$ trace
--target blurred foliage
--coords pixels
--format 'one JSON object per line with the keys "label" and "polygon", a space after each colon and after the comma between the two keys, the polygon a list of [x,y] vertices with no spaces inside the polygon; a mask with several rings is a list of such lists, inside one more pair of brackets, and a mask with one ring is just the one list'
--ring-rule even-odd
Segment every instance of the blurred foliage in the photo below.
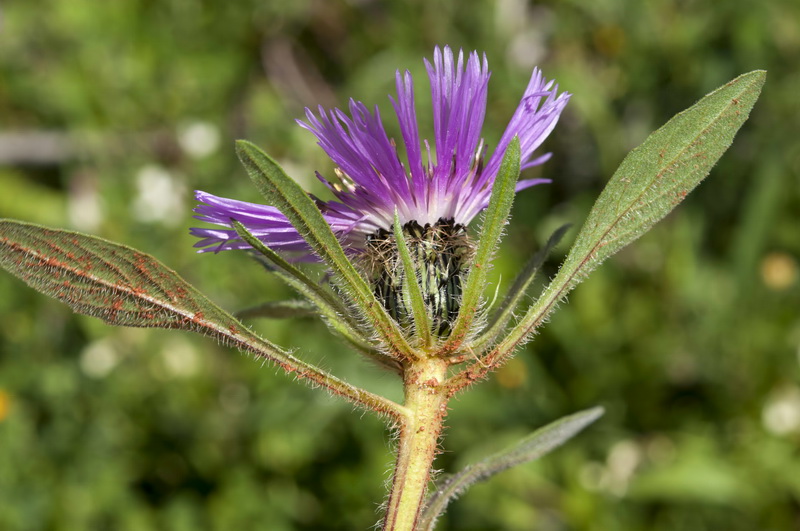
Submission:
{"label": "blurred foliage", "polygon": [[[594,273],[532,343],[498,374],[452,403],[440,467],[450,472],[508,444],[542,424],[589,406],[602,403],[609,413],[588,431],[541,462],[514,469],[474,488],[451,506],[441,530],[787,530],[800,528],[800,237],[800,100],[796,95],[800,79],[800,4],[793,0],[712,2],[611,0],[526,2],[354,1],[70,0],[11,1],[0,17],[0,216],[77,229],[135,246],[160,258],[230,310],[291,295],[243,254],[195,255],[189,234],[192,188],[250,201],[260,200],[232,153],[233,138],[249,138],[280,159],[293,176],[321,195],[313,170],[331,175],[331,163],[294,121],[307,105],[345,105],[349,96],[380,105],[396,134],[386,94],[392,92],[396,67],[414,72],[421,107],[429,106],[422,60],[437,43],[487,52],[492,71],[485,137],[490,144],[498,139],[536,64],[574,96],[547,147],[553,160],[531,173],[553,178],[555,183],[521,193],[493,275],[503,285],[558,225],[579,222],[627,151],[674,114],[741,72],[764,68],[770,76],[752,117],[706,183],[656,229]],[[0,294],[0,530],[366,529],[377,520],[391,458],[391,436],[380,421],[224,348],[181,333],[109,328],[35,293],[9,275],[1,274]],[[399,398],[398,384],[354,356],[313,320],[254,323],[260,331],[359,384]],[[552,275],[566,248],[548,264]]]}

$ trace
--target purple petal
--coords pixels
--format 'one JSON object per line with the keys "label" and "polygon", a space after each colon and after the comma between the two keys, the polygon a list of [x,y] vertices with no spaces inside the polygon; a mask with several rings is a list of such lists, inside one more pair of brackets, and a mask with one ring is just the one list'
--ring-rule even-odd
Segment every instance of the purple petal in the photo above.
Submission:
{"label": "purple petal", "polygon": [[541,184],[548,184],[552,183],[552,179],[540,178],[530,179],[522,180],[518,181],[515,187],[515,192],[519,192],[530,187]]}
{"label": "purple petal", "polygon": [[528,162],[521,165],[521,171],[532,167],[540,165],[548,161],[552,156],[552,152],[548,152]]}
{"label": "purple petal", "polygon": [[402,77],[398,70],[396,77],[397,99],[389,96],[397,116],[406,149],[409,170],[413,183],[413,193],[412,198],[416,203],[424,199],[425,193],[425,172],[423,167],[420,138],[416,116],[413,82],[410,72],[406,71]]}
{"label": "purple petal", "polygon": [[528,159],[532,156],[533,152],[542,144],[555,126],[570,97],[569,93],[558,94],[558,86],[552,81],[547,81],[538,68],[533,71],[531,79],[520,103],[498,144],[496,149],[487,163],[484,173],[487,177],[495,177],[508,145],[515,135],[520,137],[521,161],[523,168],[540,163],[538,158],[530,164]]}
{"label": "purple petal", "polygon": [[192,228],[190,234],[203,239],[196,243],[194,247],[213,248],[204,250],[212,250],[216,251],[232,249],[250,248],[249,244],[241,240],[232,227],[232,219],[240,222],[256,237],[272,248],[283,250],[310,253],[311,249],[285,217],[274,207],[223,198],[198,190],[194,195],[200,203],[194,210],[198,220],[226,227],[226,229],[208,228]]}
{"label": "purple petal", "polygon": [[[201,239],[194,246],[203,248],[200,252],[250,248],[249,244],[241,240],[232,226],[232,219],[240,222],[257,238],[275,250],[297,253],[296,260],[313,261],[311,248],[283,214],[274,207],[223,198],[198,190],[195,194],[196,199],[202,203],[195,207],[196,219],[217,225],[217,228],[191,228],[189,233]],[[363,250],[367,235],[376,232],[380,227],[372,218],[361,213],[346,204],[331,201],[319,203],[325,219],[346,247],[356,252]]]}
{"label": "purple petal", "polygon": [[468,176],[479,141],[485,113],[488,82],[490,74],[486,57],[481,61],[475,51],[470,54],[465,67],[463,54],[460,50],[456,63],[451,48],[445,47],[443,51],[437,47],[434,52],[434,64],[425,61],[431,87],[434,118],[434,138],[436,150],[436,167],[434,173],[435,184],[440,195],[446,185],[451,188]]}

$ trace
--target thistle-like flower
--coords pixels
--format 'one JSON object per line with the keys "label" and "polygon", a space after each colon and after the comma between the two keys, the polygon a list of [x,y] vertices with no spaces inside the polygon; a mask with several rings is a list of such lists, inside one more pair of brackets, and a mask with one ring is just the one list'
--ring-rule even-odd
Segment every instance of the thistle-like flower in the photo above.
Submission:
{"label": "thistle-like flower", "polygon": [[[399,218],[414,261],[434,333],[445,336],[453,318],[457,315],[464,273],[469,267],[472,249],[466,226],[488,205],[493,183],[508,145],[515,136],[519,137],[523,169],[544,163],[550,155],[532,156],[555,126],[569,98],[569,93],[558,94],[558,86],[535,69],[523,97],[491,156],[486,159],[486,147],[480,135],[485,113],[490,74],[486,58],[472,51],[465,63],[462,51],[456,59],[450,47],[435,48],[433,63],[425,61],[431,88],[434,120],[434,151],[427,141],[421,142],[416,117],[414,92],[410,72],[396,74],[397,98],[390,98],[398,119],[407,158],[404,165],[393,142],[385,132],[377,106],[371,112],[363,103],[350,100],[350,115],[340,110],[306,109],[306,120],[297,122],[316,136],[320,145],[337,166],[334,182],[316,174],[338,200],[316,201],[324,217],[345,248],[361,264],[379,299],[399,324],[408,325],[409,312],[402,294],[402,276],[397,273],[399,260],[392,230],[395,214]],[[226,228],[192,228],[202,252],[250,248],[232,227],[232,219],[239,222],[266,245],[297,260],[315,261],[314,253],[295,228],[275,207],[217,197],[197,190],[196,218]],[[517,191],[549,180],[529,179],[517,182]]]}

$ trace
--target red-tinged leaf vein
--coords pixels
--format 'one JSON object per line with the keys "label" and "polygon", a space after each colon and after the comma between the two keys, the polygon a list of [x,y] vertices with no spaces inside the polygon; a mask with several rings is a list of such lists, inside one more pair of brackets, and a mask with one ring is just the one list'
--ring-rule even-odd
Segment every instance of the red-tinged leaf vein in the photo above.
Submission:
{"label": "red-tinged leaf vein", "polygon": [[325,387],[330,391],[355,403],[396,419],[406,413],[403,407],[385,398],[355,387],[295,357],[253,333],[232,316],[215,305],[173,271],[150,256],[125,246],[90,236],[8,220],[0,220],[0,265],[34,288],[66,303],[77,312],[100,318],[112,325],[182,329],[210,336],[225,344],[270,360],[287,372]]}

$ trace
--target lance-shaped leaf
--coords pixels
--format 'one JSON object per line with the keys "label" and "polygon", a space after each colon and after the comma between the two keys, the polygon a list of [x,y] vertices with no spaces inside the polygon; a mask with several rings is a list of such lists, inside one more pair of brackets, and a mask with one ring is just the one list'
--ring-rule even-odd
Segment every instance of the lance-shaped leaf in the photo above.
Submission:
{"label": "lance-shaped leaf", "polygon": [[766,71],[754,71],[742,75],[706,96],[693,106],[677,115],[651,135],[625,158],[596,202],[558,274],[506,338],[484,357],[455,377],[454,389],[461,388],[480,378],[510,355],[517,346],[526,341],[562,298],[604,260],[639,237],[680,203],[706,176],[725,150],[730,146],[736,133],[746,120],[759,95],[766,78]]}
{"label": "lance-shaped leaf", "polygon": [[395,210],[393,232],[403,268],[403,288],[404,294],[409,300],[413,316],[415,330],[423,345],[427,348],[431,342],[431,321],[426,307],[422,290],[400,222],[399,214]]}
{"label": "lance-shaped leaf", "polygon": [[508,324],[544,262],[554,247],[559,243],[571,225],[567,224],[557,229],[549,238],[545,246],[538,250],[528,261],[518,275],[501,303],[492,315],[485,329],[477,339],[470,345],[473,352],[479,353],[492,344]]}
{"label": "lance-shaped leaf", "polygon": [[378,336],[397,357],[404,360],[419,358],[419,354],[409,345],[397,324],[389,315],[347,257],[338,240],[315,203],[297,183],[285,174],[280,166],[270,157],[252,143],[241,140],[237,142],[237,152],[249,175],[264,197],[282,212],[306,241],[343,284],[353,301],[370,323]]}
{"label": "lance-shaped leaf", "polygon": [[352,326],[355,322],[344,304],[328,290],[324,289],[320,283],[312,279],[301,270],[290,263],[279,254],[253,235],[245,226],[236,220],[232,220],[232,225],[238,236],[252,246],[254,250],[266,258],[272,271],[276,268],[281,279],[308,298],[315,304],[323,309],[323,313],[330,313],[335,314],[346,320]]}
{"label": "lance-shaped leaf", "polygon": [[76,312],[96,317],[111,325],[189,330],[213,337],[219,341],[267,359],[300,378],[325,387],[334,393],[369,409],[396,417],[405,414],[401,405],[353,386],[293,356],[276,345],[257,336],[232,316],[214,304],[177,274],[149,255],[116,243],[79,233],[48,228],[11,220],[0,220],[0,265],[35,289],[65,302]]}
{"label": "lance-shaped leaf", "polygon": [[470,267],[465,284],[459,313],[453,326],[448,340],[442,348],[440,355],[448,355],[458,349],[468,335],[480,306],[481,299],[486,284],[492,258],[496,251],[509,216],[515,193],[516,183],[520,173],[520,146],[518,137],[514,137],[507,148],[493,186],[489,204],[485,213],[474,258]]}
{"label": "lance-shaped leaf", "polygon": [[232,220],[232,224],[238,235],[250,245],[267,260],[272,272],[305,297],[316,309],[330,328],[346,340],[359,351],[386,368],[399,373],[401,368],[395,359],[389,357],[375,349],[359,330],[359,325],[346,306],[329,291],[309,277],[302,271],[284,259],[281,255],[270,248],[249,232],[245,226],[236,220]]}
{"label": "lance-shaped leaf", "polygon": [[563,444],[605,413],[603,407],[595,407],[560,419],[537,430],[511,447],[487,458],[476,464],[468,466],[460,472],[444,479],[442,483],[429,498],[421,518],[419,527],[420,531],[433,531],[436,520],[444,511],[449,503],[477,482],[484,481],[501,472],[518,465],[538,459]]}
{"label": "lance-shaped leaf", "polygon": [[284,319],[291,318],[314,317],[318,315],[318,310],[316,306],[308,300],[302,299],[288,299],[290,300],[270,301],[240,310],[234,314],[238,319],[251,318]]}

